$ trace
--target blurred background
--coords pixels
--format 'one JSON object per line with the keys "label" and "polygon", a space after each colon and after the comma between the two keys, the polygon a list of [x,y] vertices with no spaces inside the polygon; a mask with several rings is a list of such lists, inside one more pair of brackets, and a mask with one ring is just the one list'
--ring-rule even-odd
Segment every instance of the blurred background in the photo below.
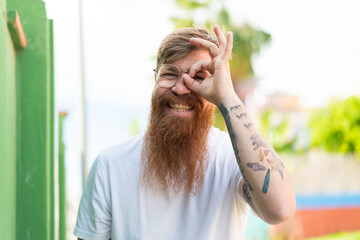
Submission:
{"label": "blurred background", "polygon": [[[270,226],[250,214],[245,239],[360,239],[360,18],[360,3],[356,0],[333,1],[235,0],[134,0],[40,1],[0,0],[3,15],[0,27],[0,81],[1,131],[5,133],[1,139],[0,160],[3,166],[1,189],[12,196],[3,201],[4,217],[0,217],[0,235],[32,239],[74,239],[73,232],[84,179],[96,155],[105,148],[131,136],[146,130],[152,89],[154,85],[153,71],[157,49],[162,39],[174,29],[193,25],[210,28],[216,23],[235,34],[231,70],[235,89],[262,133],[280,154],[292,177],[297,199],[297,211],[293,219],[283,224]],[[44,231],[41,224],[32,225],[30,218],[36,209],[46,217],[37,217],[38,221],[44,221]],[[23,44],[21,29],[11,14],[15,9],[18,13],[27,44]],[[42,193],[44,205],[40,204],[30,212],[25,206],[31,208],[39,198],[33,193]],[[216,113],[216,127],[226,131],[221,115]],[[30,151],[37,148],[44,158],[44,164]],[[43,174],[48,177],[32,182],[35,175]],[[25,202],[24,197],[35,198],[34,202]],[[39,42],[40,30],[44,30],[41,36],[47,41]],[[38,52],[44,60],[33,60]],[[16,213],[10,222],[5,217]],[[41,141],[36,137],[39,132],[43,133]],[[45,83],[36,82],[42,75]],[[44,112],[37,111],[43,105]],[[31,101],[42,95],[42,99]],[[45,165],[41,172],[36,171]]]}

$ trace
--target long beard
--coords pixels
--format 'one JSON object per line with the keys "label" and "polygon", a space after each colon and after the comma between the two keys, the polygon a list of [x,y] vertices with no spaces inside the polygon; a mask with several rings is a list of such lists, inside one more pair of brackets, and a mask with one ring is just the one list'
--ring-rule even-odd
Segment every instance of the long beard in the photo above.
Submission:
{"label": "long beard", "polygon": [[[142,166],[141,181],[142,185],[148,186],[160,192],[179,192],[183,191],[188,194],[195,195],[200,192],[203,185],[205,172],[207,167],[207,137],[214,120],[214,112],[215,106],[209,103],[203,104],[195,94],[189,94],[180,96],[176,96],[169,92],[158,98],[152,97],[152,101],[149,125],[145,135],[142,153]],[[180,117],[172,115],[164,110],[170,102],[180,102],[194,107],[196,113],[191,117]]]}

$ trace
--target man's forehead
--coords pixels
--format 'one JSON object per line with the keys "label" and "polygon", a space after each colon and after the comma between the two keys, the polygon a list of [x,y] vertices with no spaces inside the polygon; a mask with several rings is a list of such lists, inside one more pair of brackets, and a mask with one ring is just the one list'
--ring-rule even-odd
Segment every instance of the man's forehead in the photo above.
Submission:
{"label": "man's forehead", "polygon": [[204,49],[196,49],[198,50],[191,51],[189,54],[182,58],[174,62],[170,64],[172,64],[176,66],[181,70],[189,70],[192,65],[197,62],[201,60],[211,61],[211,58],[208,50]]}

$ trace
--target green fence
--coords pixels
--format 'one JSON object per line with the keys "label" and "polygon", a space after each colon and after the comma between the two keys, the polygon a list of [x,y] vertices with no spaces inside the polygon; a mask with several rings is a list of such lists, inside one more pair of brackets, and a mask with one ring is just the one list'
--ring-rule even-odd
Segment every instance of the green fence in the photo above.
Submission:
{"label": "green fence", "polygon": [[[53,41],[52,21],[47,19],[44,2],[40,0],[0,0],[0,136],[0,233],[0,239],[54,239],[54,128]],[[22,41],[21,29],[17,23],[17,11],[27,42],[26,47],[22,49]]]}

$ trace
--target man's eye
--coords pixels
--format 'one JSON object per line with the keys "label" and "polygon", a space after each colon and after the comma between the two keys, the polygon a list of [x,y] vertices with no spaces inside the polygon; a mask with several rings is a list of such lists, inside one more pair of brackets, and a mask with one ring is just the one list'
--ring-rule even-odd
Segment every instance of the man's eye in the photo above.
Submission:
{"label": "man's eye", "polygon": [[168,79],[169,78],[170,79],[177,78],[177,75],[174,73],[164,73],[160,76]]}
{"label": "man's eye", "polygon": [[199,81],[203,81],[205,78],[204,77],[199,75],[195,75],[194,80]]}

